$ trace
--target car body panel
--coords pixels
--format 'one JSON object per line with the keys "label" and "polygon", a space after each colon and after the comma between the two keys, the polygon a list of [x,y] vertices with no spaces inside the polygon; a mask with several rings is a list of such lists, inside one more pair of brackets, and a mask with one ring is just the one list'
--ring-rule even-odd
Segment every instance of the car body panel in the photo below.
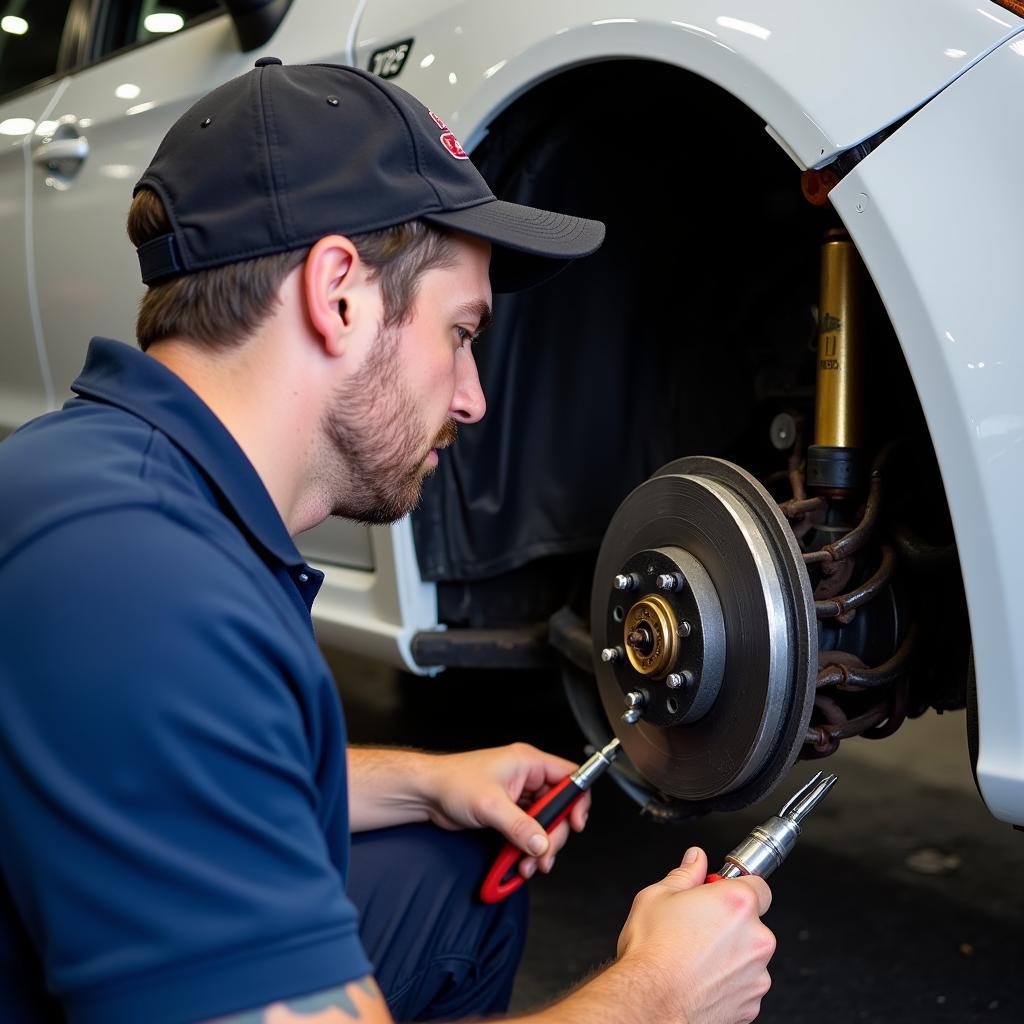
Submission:
{"label": "car body panel", "polygon": [[305,557],[314,564],[327,563],[338,564],[353,569],[367,571],[374,569],[374,561],[370,529],[341,518],[331,517],[316,527],[299,535],[296,539]]}
{"label": "car body panel", "polygon": [[1020,569],[1024,562],[1024,533],[1019,525],[1024,498],[1024,352],[1021,342],[1020,284],[1024,210],[1020,171],[1024,163],[1024,112],[1016,100],[1024,91],[1024,34],[980,62],[866,158],[830,193],[874,278],[904,350],[924,410],[945,484],[967,596],[976,670],[979,719],[978,782],[987,805],[995,816],[1016,824],[1024,823],[1024,629],[1024,598]]}
{"label": "car body panel", "polygon": [[[725,9],[719,0],[653,0],[625,5],[619,0],[574,0],[556,4],[535,0],[515,5],[484,4],[473,0],[428,0],[412,7],[401,0],[371,0],[357,30],[356,63],[366,68],[373,51],[410,37],[415,41],[396,82],[436,107],[471,151],[496,115],[533,84],[572,65],[621,57],[642,58],[675,64],[717,83],[757,112],[802,168],[823,164],[914,110],[1020,27],[1021,19],[987,0],[871,0],[858,3],[822,3],[818,0],[793,0],[769,5],[759,0],[736,0]],[[685,108],[676,107],[672,97],[651,97],[666,104],[666,132],[685,128]],[[642,154],[642,146],[653,141],[630,138],[628,125],[608,126]],[[728,161],[736,154],[707,154]]]}
{"label": "car body panel", "polygon": [[54,83],[0,102],[0,237],[5,241],[0,250],[0,307],[4,312],[4,338],[0,350],[0,438],[28,419],[48,411],[53,405],[52,377],[38,321],[35,286],[31,276],[34,266],[30,264],[31,241],[27,227],[31,219],[31,194],[26,192],[35,129],[46,117],[63,85]]}
{"label": "car body panel", "polygon": [[436,585],[421,581],[415,551],[411,521],[407,517],[391,527],[370,527],[369,535],[374,567],[373,572],[361,572],[329,564],[324,566],[325,580],[315,605],[318,638],[326,644],[399,667],[418,675],[433,675],[436,669],[419,665],[412,656],[411,643],[416,632],[438,627]]}

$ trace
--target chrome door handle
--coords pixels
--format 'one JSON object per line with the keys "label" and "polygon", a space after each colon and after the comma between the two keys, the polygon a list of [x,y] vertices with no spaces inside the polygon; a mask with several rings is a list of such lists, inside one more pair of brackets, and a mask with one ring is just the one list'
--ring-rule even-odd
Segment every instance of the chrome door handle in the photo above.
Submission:
{"label": "chrome door handle", "polygon": [[33,153],[32,158],[35,163],[49,166],[55,171],[54,164],[58,161],[68,160],[82,162],[89,155],[89,142],[83,135],[78,137],[55,139],[36,148]]}

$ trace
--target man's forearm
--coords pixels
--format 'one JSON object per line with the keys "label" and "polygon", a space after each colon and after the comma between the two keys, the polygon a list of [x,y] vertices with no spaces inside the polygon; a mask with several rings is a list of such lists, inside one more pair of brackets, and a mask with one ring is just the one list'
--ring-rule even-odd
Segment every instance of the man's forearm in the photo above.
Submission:
{"label": "man's forearm", "polygon": [[655,972],[645,972],[637,964],[615,961],[557,1002],[542,1010],[505,1020],[500,1024],[664,1024],[688,1024],[683,1012],[670,1006]]}
{"label": "man's forearm", "polygon": [[348,747],[348,758],[350,831],[357,832],[428,820],[427,802],[423,786],[435,755],[412,750],[362,747]]}

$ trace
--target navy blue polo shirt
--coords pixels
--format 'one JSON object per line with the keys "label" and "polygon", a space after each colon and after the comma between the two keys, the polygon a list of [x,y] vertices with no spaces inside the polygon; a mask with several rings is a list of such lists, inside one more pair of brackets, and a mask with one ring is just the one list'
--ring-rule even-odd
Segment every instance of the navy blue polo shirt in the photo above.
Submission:
{"label": "navy blue polo shirt", "polygon": [[348,829],[344,723],[332,678],[314,639],[309,610],[323,575],[304,564],[254,467],[215,415],[180,379],[154,359],[120,342],[94,338],[73,398],[62,410],[28,423],[0,445],[0,1019],[9,1024],[61,1018],[84,1024],[139,1024],[204,1019],[347,983],[372,971],[357,936],[357,914],[345,893]]}

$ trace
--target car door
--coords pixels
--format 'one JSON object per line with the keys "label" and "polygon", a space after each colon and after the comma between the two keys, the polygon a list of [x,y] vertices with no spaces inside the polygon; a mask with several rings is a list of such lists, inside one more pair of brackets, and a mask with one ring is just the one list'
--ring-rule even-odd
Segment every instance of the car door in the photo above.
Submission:
{"label": "car door", "polygon": [[79,372],[90,336],[105,335],[132,342],[136,310],[142,290],[136,255],[126,235],[125,222],[133,185],[149,162],[169,125],[201,95],[251,66],[252,58],[240,51],[230,17],[212,0],[174,0],[174,9],[160,9],[152,0],[102,4],[91,32],[94,59],[69,78],[48,116],[53,130],[47,137],[34,139],[31,183],[33,240],[40,321],[59,399]]}
{"label": "car door", "polygon": [[0,241],[0,304],[4,317],[4,333],[0,351],[0,437],[53,405],[52,377],[41,338],[31,282],[31,236],[27,233],[32,197],[27,189],[31,150],[49,129],[46,119],[63,86],[57,78],[62,39],[72,0],[0,0]]}

